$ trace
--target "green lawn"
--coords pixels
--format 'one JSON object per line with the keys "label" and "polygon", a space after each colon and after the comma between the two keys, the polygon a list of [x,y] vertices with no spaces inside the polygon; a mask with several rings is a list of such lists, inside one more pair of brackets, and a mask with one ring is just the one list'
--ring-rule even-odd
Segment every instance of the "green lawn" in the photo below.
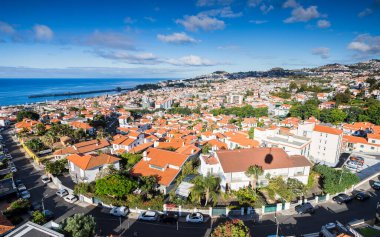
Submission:
{"label": "green lawn", "polygon": [[364,227],[366,228],[361,228],[357,230],[357,231],[365,237],[375,237],[380,236],[380,230],[375,229],[370,227]]}

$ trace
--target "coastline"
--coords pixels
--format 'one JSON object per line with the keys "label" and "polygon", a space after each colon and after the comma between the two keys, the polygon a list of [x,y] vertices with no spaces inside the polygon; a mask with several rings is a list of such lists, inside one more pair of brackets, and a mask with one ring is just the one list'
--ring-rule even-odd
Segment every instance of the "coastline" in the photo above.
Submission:
{"label": "coastline", "polygon": [[[110,88],[112,88],[112,86],[116,82],[111,80],[118,80],[132,84],[131,86],[127,86],[122,88],[122,90],[117,90],[119,86],[113,87],[115,89],[91,90],[89,87],[89,91],[77,91],[67,92],[61,91],[54,93],[54,83],[51,89],[41,91],[47,93],[40,93],[43,94],[51,94],[50,99],[43,100],[39,101],[32,101],[28,102],[28,99],[31,99],[32,92],[30,93],[24,91],[23,97],[25,102],[17,102],[10,104],[0,105],[1,109],[11,108],[19,106],[31,106],[41,104],[52,104],[57,103],[61,101],[66,101],[71,100],[96,98],[102,96],[114,96],[118,95],[143,88],[149,89],[152,87],[157,88],[159,84],[168,82],[172,81],[183,80],[180,78],[146,78],[142,79],[147,81],[140,84],[133,83],[140,79],[131,78],[121,79],[105,78],[102,80],[110,80]],[[78,78],[68,78],[68,80],[98,80],[98,78],[90,78],[86,79]],[[41,78],[28,79],[26,80],[47,80],[49,79]],[[32,98],[37,99],[48,98],[48,97],[43,96],[38,98]],[[3,80],[14,80],[14,78],[11,79],[1,78]],[[86,87],[86,85],[82,86],[79,82],[78,87]],[[78,95],[90,95],[83,97],[78,97]],[[25,80],[27,78],[19,78],[17,79]],[[87,93],[90,91],[97,95],[92,95],[92,93]],[[55,98],[57,97],[64,97],[62,98]],[[57,96],[52,94],[58,94]],[[17,92],[15,90],[15,95]],[[53,80],[48,81],[50,82]]]}

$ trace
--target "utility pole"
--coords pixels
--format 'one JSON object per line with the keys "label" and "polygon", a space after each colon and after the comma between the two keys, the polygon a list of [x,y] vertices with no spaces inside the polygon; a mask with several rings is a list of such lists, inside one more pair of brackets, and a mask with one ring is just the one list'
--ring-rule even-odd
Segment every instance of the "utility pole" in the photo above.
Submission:
{"label": "utility pole", "polygon": [[279,224],[277,218],[277,212],[275,212],[275,216],[276,228],[276,237],[279,237],[278,233],[279,231]]}

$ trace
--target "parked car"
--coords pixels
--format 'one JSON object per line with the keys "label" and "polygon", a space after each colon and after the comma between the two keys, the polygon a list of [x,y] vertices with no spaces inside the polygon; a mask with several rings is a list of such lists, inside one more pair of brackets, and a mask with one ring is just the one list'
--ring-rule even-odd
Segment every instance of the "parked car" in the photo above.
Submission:
{"label": "parked car", "polygon": [[79,200],[78,199],[75,195],[69,194],[71,195],[68,195],[65,197],[64,198],[65,201],[71,203],[73,203]]}
{"label": "parked car", "polygon": [[21,198],[25,199],[29,199],[31,197],[29,191],[25,190],[20,193]]}
{"label": "parked car", "polygon": [[176,223],[178,220],[178,215],[174,213],[170,212],[169,213],[163,214],[161,217],[161,221],[164,223]]}
{"label": "parked car", "polygon": [[353,200],[351,199],[354,199],[346,194],[342,193],[340,194],[336,195],[338,196],[333,197],[333,201],[337,202],[339,204],[347,203],[351,201]]}
{"label": "parked car", "polygon": [[45,217],[46,220],[49,221],[53,219],[54,219],[54,213],[52,211],[48,210],[47,211],[46,209],[42,211],[42,213]]}
{"label": "parked car", "polygon": [[370,197],[371,196],[367,193],[362,191],[363,192],[357,192],[359,193],[355,194],[355,199],[356,199],[360,201],[364,201],[369,199]]}
{"label": "parked car", "polygon": [[315,211],[314,207],[309,202],[302,204],[298,205],[295,207],[295,211],[299,214],[303,214],[308,213],[313,214]]}
{"label": "parked car", "polygon": [[357,169],[362,167],[363,165],[363,164],[353,161],[347,161],[347,166],[355,168],[357,168]]}
{"label": "parked car", "polygon": [[355,163],[360,163],[362,166],[364,163],[364,159],[361,157],[355,157],[351,156],[350,159],[350,161],[357,162]]}
{"label": "parked car", "polygon": [[371,186],[372,188],[376,190],[380,190],[380,181],[375,181]]}
{"label": "parked car", "polygon": [[158,212],[154,211],[147,211],[142,213],[141,213],[138,218],[139,220],[148,221],[157,221],[159,216]]}
{"label": "parked car", "polygon": [[51,182],[51,180],[48,176],[44,175],[41,177],[43,183],[45,184]]}
{"label": "parked car", "polygon": [[56,193],[58,196],[63,197],[67,196],[69,194],[67,190],[65,189],[59,189]]}
{"label": "parked car", "polygon": [[18,179],[14,181],[15,185],[17,186],[23,183],[22,182],[20,179]]}
{"label": "parked car", "polygon": [[31,210],[34,211],[41,210],[42,209],[41,202],[33,202],[31,205]]}
{"label": "parked car", "polygon": [[123,216],[123,217],[127,216],[127,215],[129,211],[129,209],[127,207],[123,206],[119,207],[114,207],[110,210],[110,214],[116,216]]}
{"label": "parked car", "polygon": [[17,173],[17,168],[15,166],[11,166],[10,168],[11,172],[15,173],[16,171]]}
{"label": "parked car", "polygon": [[186,222],[195,223],[202,223],[204,218],[203,219],[203,214],[199,212],[195,212],[195,213],[188,214],[186,217]]}
{"label": "parked car", "polygon": [[20,184],[17,186],[17,190],[20,192],[28,189],[26,187],[24,184]]}

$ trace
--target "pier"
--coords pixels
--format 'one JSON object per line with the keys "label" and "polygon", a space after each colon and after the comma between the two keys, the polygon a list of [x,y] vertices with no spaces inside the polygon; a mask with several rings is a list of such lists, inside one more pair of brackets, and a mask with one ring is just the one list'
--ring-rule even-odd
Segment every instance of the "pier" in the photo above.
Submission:
{"label": "pier", "polygon": [[91,94],[99,93],[114,92],[119,92],[124,91],[131,90],[131,88],[122,88],[118,87],[114,89],[98,90],[87,91],[75,92],[67,92],[55,93],[51,93],[39,94],[29,95],[28,98],[36,98],[47,97],[66,96],[78,95]]}

